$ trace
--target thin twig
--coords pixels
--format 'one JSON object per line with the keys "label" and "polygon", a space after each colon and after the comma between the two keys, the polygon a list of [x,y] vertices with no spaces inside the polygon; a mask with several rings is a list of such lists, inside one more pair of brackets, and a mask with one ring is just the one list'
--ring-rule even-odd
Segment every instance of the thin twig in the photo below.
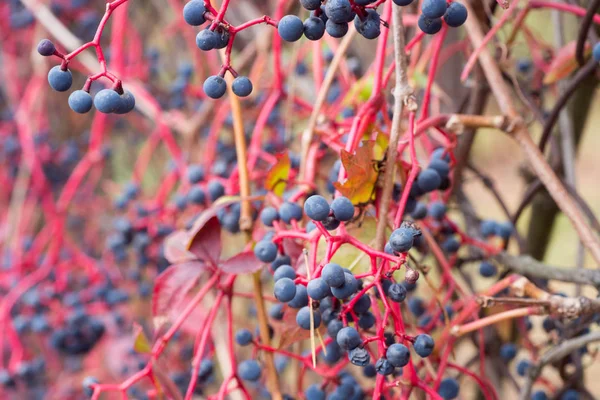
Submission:
{"label": "thin twig", "polygon": [[584,48],[586,40],[588,36],[589,30],[592,24],[594,15],[600,6],[600,0],[593,0],[589,3],[585,17],[581,20],[580,25],[576,47],[576,59],[579,64],[583,66],[585,62],[584,53]]}

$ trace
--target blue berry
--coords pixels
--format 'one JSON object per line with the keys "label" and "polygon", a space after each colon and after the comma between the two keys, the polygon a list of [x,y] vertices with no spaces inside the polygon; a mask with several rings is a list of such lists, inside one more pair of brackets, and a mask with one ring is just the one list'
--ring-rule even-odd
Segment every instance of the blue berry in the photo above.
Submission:
{"label": "blue berry", "polygon": [[411,213],[411,217],[415,220],[419,220],[424,219],[427,215],[427,207],[424,203],[420,202],[417,202],[415,207],[413,211]]}
{"label": "blue berry", "polygon": [[345,299],[349,297],[353,294],[358,290],[358,282],[356,278],[350,273],[344,271],[344,284],[339,287],[332,287],[331,291],[334,296],[339,299]]}
{"label": "blue berry", "polygon": [[218,38],[217,39],[218,34],[208,29],[204,29],[199,32],[196,37],[196,44],[199,49],[204,51],[208,51],[216,48],[217,44]]}
{"label": "blue berry", "polygon": [[354,24],[356,29],[361,35],[367,39],[373,39],[377,38],[380,34],[380,30],[381,22],[379,14],[373,9],[368,9],[366,17],[362,19],[357,15],[354,19]]}
{"label": "blue berry", "polygon": [[345,36],[348,31],[348,24],[346,23],[337,23],[332,20],[327,20],[326,25],[326,30],[328,34],[332,37],[337,38],[341,38]]}
{"label": "blue berry", "polygon": [[514,226],[509,222],[504,222],[495,225],[495,234],[505,240],[508,240],[512,234],[514,229]]}
{"label": "blue berry", "polygon": [[593,58],[596,62],[600,62],[600,43],[596,43],[593,48],[592,53]]}
{"label": "blue berry", "polygon": [[296,293],[294,297],[291,301],[288,302],[288,306],[292,308],[298,309],[308,305],[309,301],[308,298],[307,290],[305,286],[299,284],[297,285],[296,286]]}
{"label": "blue berry", "polygon": [[[299,327],[306,330],[310,330],[310,310],[309,306],[305,306],[300,309],[296,315],[296,322]],[[313,310],[314,327],[317,328],[321,325],[321,313],[317,310]]]}
{"label": "blue berry", "polygon": [[350,2],[347,0],[328,0],[325,7],[325,12],[328,18],[334,22],[339,24],[343,23],[347,23],[351,21],[354,17],[354,13],[351,6]]}
{"label": "blue berry", "polygon": [[116,110],[114,112],[117,114],[125,114],[131,112],[135,107],[135,98],[131,92],[127,91],[125,91],[122,95],[118,96],[120,97],[120,101],[118,105]]}
{"label": "blue berry", "polygon": [[556,329],[556,324],[554,320],[550,317],[545,317],[542,323],[542,326],[545,332],[549,332],[548,333]]}
{"label": "blue berry", "polygon": [[428,169],[432,169],[436,171],[439,175],[439,176],[443,178],[448,176],[450,171],[450,167],[448,163],[444,160],[440,159],[433,159],[430,163],[428,167]]}
{"label": "blue berry", "polygon": [[524,376],[528,373],[527,372],[531,366],[531,362],[528,360],[525,359],[520,361],[519,362],[516,367],[518,375],[523,376]]}
{"label": "blue berry", "polygon": [[547,395],[544,391],[538,390],[532,394],[531,400],[548,400],[548,396]]}
{"label": "blue berry", "polygon": [[93,100],[90,94],[83,90],[77,90],[72,92],[68,99],[68,103],[70,108],[74,111],[81,114],[85,114],[91,110],[93,104]]}
{"label": "blue berry", "polygon": [[412,248],[414,240],[414,235],[415,231],[411,228],[402,227],[393,231],[390,237],[389,242],[392,249],[396,252],[400,253],[404,253],[408,251]]}
{"label": "blue berry", "polygon": [[391,364],[395,367],[403,367],[409,363],[410,353],[408,348],[402,344],[395,343],[388,347],[386,353],[386,357]]}
{"label": "blue berry", "polygon": [[281,218],[285,223],[289,224],[293,220],[301,221],[302,217],[302,209],[298,204],[288,202],[284,202],[279,209],[279,214]]}
{"label": "blue berry", "polygon": [[323,278],[315,278],[308,282],[307,288],[307,292],[310,297],[315,300],[321,300],[326,297],[331,295],[331,290]]}
{"label": "blue berry", "polygon": [[441,184],[441,178],[437,171],[433,169],[428,168],[421,171],[418,176],[416,182],[420,189],[425,193],[433,191],[439,188]]}
{"label": "blue berry", "polygon": [[337,335],[336,340],[340,348],[344,350],[352,350],[356,348],[362,344],[362,340],[358,332],[355,328],[351,327],[344,327],[339,331]]}
{"label": "blue berry", "polygon": [[271,263],[271,270],[275,271],[277,269],[281,266],[286,265],[290,265],[291,263],[291,258],[287,255],[281,255],[283,256],[279,256],[276,260]]}
{"label": "blue berry", "polygon": [[340,224],[340,221],[335,218],[334,216],[330,215],[323,223],[323,227],[327,230],[329,231],[334,230],[338,228]]}
{"label": "blue berry", "polygon": [[276,320],[282,320],[284,315],[284,309],[283,304],[278,303],[271,306],[268,313],[270,317]]}
{"label": "blue berry", "polygon": [[424,0],[421,7],[422,14],[426,17],[431,19],[440,18],[444,15],[447,9],[447,5],[446,0]]}
{"label": "blue berry", "polygon": [[433,352],[435,344],[433,338],[426,334],[421,334],[417,336],[413,345],[416,353],[421,357],[428,357]]}
{"label": "blue berry", "polygon": [[330,210],[330,205],[324,197],[317,195],[313,195],[306,200],[304,204],[304,211],[308,217],[313,220],[322,222],[329,216]]}
{"label": "blue berry", "polygon": [[227,86],[225,81],[223,77],[216,75],[208,77],[205,81],[203,85],[203,89],[207,96],[213,99],[219,99],[225,94]]}
{"label": "blue berry", "polygon": [[422,299],[421,299],[417,297],[411,297],[408,301],[408,307],[410,312],[417,317],[418,317],[422,316],[425,312],[425,307]]}
{"label": "blue berry", "polygon": [[37,47],[37,50],[40,55],[48,57],[48,56],[52,56],[56,50],[55,46],[52,41],[51,41],[47,39],[42,39],[39,43]]}
{"label": "blue berry", "polygon": [[183,16],[186,23],[192,26],[197,26],[202,25],[205,21],[204,13],[206,12],[203,0],[192,0],[185,5],[183,9]]}
{"label": "blue berry", "polygon": [[437,18],[431,19],[424,15],[420,15],[418,21],[418,26],[424,33],[432,35],[440,31],[442,27],[442,22],[441,18]]}
{"label": "blue berry", "polygon": [[51,87],[55,90],[61,92],[67,91],[71,87],[72,83],[72,74],[68,69],[62,70],[60,66],[55,66],[49,71],[48,76],[48,81]]}
{"label": "blue berry", "polygon": [[117,111],[121,105],[121,98],[118,93],[114,90],[110,89],[103,89],[96,94],[94,98],[94,105],[99,112],[106,113],[113,113]]}
{"label": "blue berry", "polygon": [[225,190],[224,186],[218,181],[214,180],[208,183],[207,188],[211,201],[215,201],[219,198],[223,196],[225,194]]}
{"label": "blue berry", "polygon": [[350,200],[346,197],[340,196],[333,200],[330,207],[336,219],[340,221],[345,222],[350,221],[354,216],[355,211],[354,206]]}
{"label": "blue berry", "polygon": [[434,219],[440,221],[443,219],[447,211],[447,208],[445,204],[441,202],[437,201],[435,202],[430,203],[429,208],[429,215]]}
{"label": "blue berry", "polygon": [[446,378],[442,380],[438,389],[438,394],[445,400],[450,400],[454,399],[458,396],[459,390],[459,386],[457,381],[453,378]]}
{"label": "blue berry", "polygon": [[245,360],[240,363],[237,370],[238,374],[241,379],[249,381],[254,382],[259,380],[261,375],[261,367],[259,363],[255,360]]}
{"label": "blue berry", "polygon": [[487,261],[484,261],[480,264],[479,269],[479,273],[484,277],[492,277],[496,275],[497,271],[497,269],[495,265]]}
{"label": "blue berry", "polygon": [[337,288],[342,286],[345,282],[345,278],[344,271],[340,265],[333,263],[329,263],[324,266],[322,272],[322,276],[325,281],[330,287]]}
{"label": "blue berry", "polygon": [[394,372],[394,366],[385,358],[379,358],[375,364],[375,368],[378,374],[383,375],[385,376],[390,375]]}
{"label": "blue berry", "polygon": [[576,390],[572,389],[568,389],[561,395],[560,400],[579,400],[580,398],[579,394]]}
{"label": "blue berry", "polygon": [[289,265],[281,265],[275,270],[274,275],[274,281],[277,281],[282,278],[288,278],[294,280],[296,277],[296,273],[293,267]]}
{"label": "blue berry", "polygon": [[368,378],[372,378],[376,377],[377,373],[376,365],[370,364],[363,368],[363,375]]}
{"label": "blue berry", "polygon": [[506,362],[508,362],[515,358],[518,350],[516,345],[513,343],[506,343],[501,346],[499,353],[501,358]]}
{"label": "blue berry", "polygon": [[259,260],[266,263],[272,262],[276,259],[278,250],[276,244],[270,241],[264,240],[258,242],[254,248],[254,253]]}
{"label": "blue berry", "polygon": [[406,297],[407,293],[407,292],[406,288],[402,285],[397,283],[394,283],[389,286],[387,293],[388,297],[393,301],[399,303],[404,301]]}
{"label": "blue berry", "polygon": [[394,4],[398,5],[399,6],[407,6],[411,4],[415,0],[393,0]]}
{"label": "blue berry", "polygon": [[371,328],[375,325],[376,321],[376,320],[373,314],[369,312],[367,312],[360,316],[358,323],[359,327],[364,330],[367,330]]}
{"label": "blue berry", "polygon": [[443,17],[444,21],[451,27],[458,27],[464,24],[467,18],[467,10],[464,5],[457,2],[452,2],[448,7]]}
{"label": "blue berry", "polygon": [[441,247],[446,253],[451,254],[456,253],[460,247],[460,243],[454,236],[450,236],[452,237],[448,237],[442,244]]}
{"label": "blue berry", "polygon": [[232,89],[233,93],[239,97],[247,97],[252,93],[253,87],[252,83],[248,77],[242,76],[238,76],[233,80],[232,85]]}
{"label": "blue berry", "polygon": [[304,21],[304,34],[307,39],[314,41],[318,40],[322,38],[325,32],[325,24],[321,18],[313,16],[311,16]]}
{"label": "blue berry", "polygon": [[307,10],[312,11],[319,9],[321,5],[321,0],[300,0],[301,6]]}
{"label": "blue berry", "polygon": [[215,48],[218,49],[222,49],[226,47],[228,45],[230,37],[229,32],[219,27],[215,30],[216,36],[216,44]]}
{"label": "blue berry", "polygon": [[274,294],[278,301],[285,303],[289,302],[289,301],[293,300],[296,294],[296,285],[292,279],[288,278],[282,278],[275,282],[274,289]]}
{"label": "blue berry", "polygon": [[494,235],[495,235],[497,223],[495,221],[491,220],[483,220],[480,224],[480,230],[482,235],[486,238],[490,237]]}
{"label": "blue berry", "polygon": [[344,328],[343,323],[341,320],[337,319],[332,319],[327,325],[327,331],[328,335],[334,339],[336,339],[338,334],[340,330]]}
{"label": "blue berry", "polygon": [[284,40],[290,42],[294,42],[300,39],[304,31],[304,26],[301,19],[294,15],[285,15],[279,22],[277,27],[280,37]]}
{"label": "blue berry", "polygon": [[236,342],[241,346],[245,346],[250,344],[251,343],[252,343],[253,336],[251,332],[247,329],[241,329],[236,332],[235,337]]}
{"label": "blue berry", "polygon": [[356,302],[353,307],[354,312],[358,314],[362,314],[367,312],[371,306],[371,301],[370,297],[366,294],[363,294]]}
{"label": "blue berry", "polygon": [[361,347],[357,347],[349,351],[348,356],[349,359],[352,364],[358,366],[363,367],[367,366],[370,362],[370,356],[367,350]]}
{"label": "blue berry", "polygon": [[199,205],[203,205],[205,202],[205,194],[201,187],[195,186],[191,188],[190,189],[187,195],[187,200],[192,203]]}
{"label": "blue berry", "polygon": [[261,211],[260,218],[262,223],[267,226],[272,227],[274,221],[279,220],[279,214],[277,210],[273,207],[266,207]]}
{"label": "blue berry", "polygon": [[190,165],[187,170],[187,177],[188,181],[192,184],[194,184],[198,183],[203,180],[205,175],[204,168],[200,165]]}
{"label": "blue berry", "polygon": [[320,389],[318,385],[314,384],[310,386],[309,386],[305,392],[304,395],[305,393],[306,400],[324,400],[326,399],[326,395],[324,391]]}

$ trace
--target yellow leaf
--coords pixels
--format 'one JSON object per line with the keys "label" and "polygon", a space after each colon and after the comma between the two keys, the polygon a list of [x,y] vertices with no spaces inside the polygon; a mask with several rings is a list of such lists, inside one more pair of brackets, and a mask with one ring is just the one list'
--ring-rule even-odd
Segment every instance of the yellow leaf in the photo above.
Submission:
{"label": "yellow leaf", "polygon": [[276,196],[281,196],[285,190],[289,176],[290,168],[290,160],[287,152],[279,156],[276,164],[269,170],[265,183],[265,187],[268,191],[272,191]]}
{"label": "yellow leaf", "polygon": [[347,179],[342,183],[338,182],[334,182],[335,188],[346,197],[350,199],[353,204],[357,205],[367,203],[371,201],[379,173],[378,169],[376,165],[377,161],[373,159],[374,141],[364,141],[363,146],[358,148],[354,155],[344,150],[341,151],[341,160],[347,174]]}
{"label": "yellow leaf", "polygon": [[138,353],[151,353],[151,346],[146,336],[143,331],[143,329],[138,323],[134,323],[133,329],[134,333],[134,344],[133,349]]}

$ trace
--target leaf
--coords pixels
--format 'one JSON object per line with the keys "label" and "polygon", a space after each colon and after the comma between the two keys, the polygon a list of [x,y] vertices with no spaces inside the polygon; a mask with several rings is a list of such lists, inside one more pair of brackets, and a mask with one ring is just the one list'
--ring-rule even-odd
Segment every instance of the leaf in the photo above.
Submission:
{"label": "leaf", "polygon": [[220,263],[219,268],[224,271],[228,273],[237,274],[246,273],[250,273],[254,272],[258,270],[262,267],[262,263],[255,256],[253,251],[247,251],[238,254]]}
{"label": "leaf", "polygon": [[[572,41],[557,51],[556,55],[550,64],[543,79],[543,84],[552,84],[568,76],[580,67],[575,57],[576,47],[576,41]],[[588,58],[591,53],[591,46],[587,42],[584,48],[584,58]]]}
{"label": "leaf", "polygon": [[214,266],[218,265],[222,249],[221,242],[221,227],[217,217],[213,215],[206,218],[203,213],[199,218],[203,223],[198,225],[198,230],[193,233],[190,241],[187,247],[189,251],[202,260]]}
{"label": "leaf", "polygon": [[[374,146],[373,155],[374,159],[379,160],[383,159],[389,145],[389,137],[385,134],[377,127],[377,126],[373,125],[368,128],[369,131],[373,130],[377,133]],[[372,134],[368,133],[363,136],[364,140],[369,140]]]}
{"label": "leaf", "polygon": [[151,352],[151,346],[148,339],[145,334],[142,327],[138,323],[134,322],[133,324],[134,342],[133,348],[137,353],[144,354]]}
{"label": "leaf", "polygon": [[172,264],[195,260],[197,257],[186,248],[190,240],[190,236],[188,232],[182,230],[176,231],[167,236],[164,242],[164,257]]}
{"label": "leaf", "polygon": [[365,102],[371,97],[374,84],[374,78],[372,74],[364,77],[353,84],[344,98],[343,103],[344,104],[360,103]]}
{"label": "leaf", "polygon": [[177,308],[181,303],[187,294],[195,285],[200,275],[206,268],[206,264],[198,261],[193,261],[170,266],[155,279],[155,285],[153,290],[152,305],[152,311],[155,328],[157,329],[170,319],[169,314],[170,309]]}
{"label": "leaf", "polygon": [[276,164],[272,166],[268,172],[265,182],[265,189],[272,192],[278,196],[282,196],[285,190],[289,176],[290,170],[290,159],[287,151],[279,156]]}
{"label": "leaf", "polygon": [[341,160],[347,174],[347,180],[344,183],[334,182],[335,188],[348,198],[356,205],[368,203],[371,200],[378,177],[378,172],[375,167],[373,157],[374,141],[363,141],[363,146],[358,148],[354,155],[344,150],[341,151]]}

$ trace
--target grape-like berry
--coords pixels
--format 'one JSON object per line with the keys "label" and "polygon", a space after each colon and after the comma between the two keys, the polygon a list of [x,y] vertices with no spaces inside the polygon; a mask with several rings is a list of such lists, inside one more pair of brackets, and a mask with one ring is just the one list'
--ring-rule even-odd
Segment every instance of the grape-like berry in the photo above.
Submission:
{"label": "grape-like berry", "polygon": [[74,111],[81,114],[88,113],[91,109],[93,104],[93,100],[90,94],[83,90],[77,90],[72,92],[68,100],[69,107]]}
{"label": "grape-like berry", "polygon": [[294,42],[300,39],[304,31],[304,25],[301,19],[294,15],[286,15],[279,21],[278,26],[278,31],[281,38],[286,41],[290,42]]}
{"label": "grape-like berry", "polygon": [[55,90],[61,92],[67,91],[71,87],[72,83],[72,74],[68,69],[62,70],[60,66],[55,66],[49,71],[48,76],[48,81],[51,87]]}
{"label": "grape-like berry", "polygon": [[225,81],[223,77],[216,75],[208,77],[205,81],[203,85],[203,89],[207,96],[214,99],[219,99],[225,94],[227,86]]}

